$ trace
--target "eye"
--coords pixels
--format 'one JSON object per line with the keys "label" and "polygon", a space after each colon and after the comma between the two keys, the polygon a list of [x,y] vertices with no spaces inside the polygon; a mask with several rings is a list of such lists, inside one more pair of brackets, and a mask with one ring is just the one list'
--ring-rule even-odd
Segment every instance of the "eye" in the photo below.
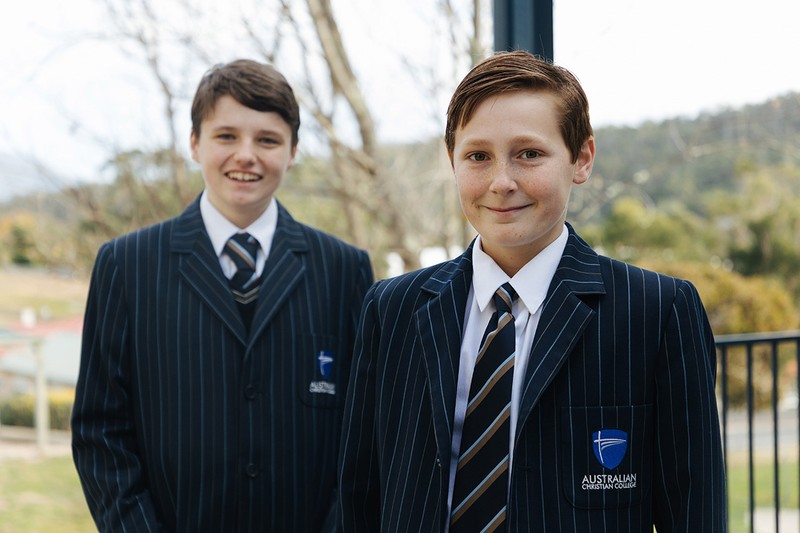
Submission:
{"label": "eye", "polygon": [[268,144],[270,145],[275,144],[279,144],[279,142],[277,139],[270,137],[262,137],[258,139],[258,142],[262,144]]}
{"label": "eye", "polygon": [[469,154],[468,159],[474,160],[472,161],[480,162],[488,160],[488,156],[486,154],[478,152],[478,153]]}
{"label": "eye", "polygon": [[216,135],[217,140],[218,139],[226,141],[231,140],[235,138],[233,134],[229,133],[220,133]]}
{"label": "eye", "polygon": [[526,150],[522,152],[522,158],[525,159],[533,159],[537,158],[542,155],[541,154],[541,153],[535,150]]}

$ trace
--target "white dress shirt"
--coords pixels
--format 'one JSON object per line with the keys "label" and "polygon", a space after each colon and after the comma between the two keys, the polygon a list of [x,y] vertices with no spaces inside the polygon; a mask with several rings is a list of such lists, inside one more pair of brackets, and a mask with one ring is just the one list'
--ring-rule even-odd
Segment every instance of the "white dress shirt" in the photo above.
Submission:
{"label": "white dress shirt", "polygon": [[257,239],[260,245],[256,258],[256,273],[259,277],[263,272],[265,261],[269,254],[277,223],[278,213],[277,202],[273,196],[265,212],[250,225],[244,229],[239,228],[218,211],[211,203],[205,191],[201,195],[200,204],[201,216],[215,252],[219,259],[224,274],[228,279],[232,278],[237,269],[233,261],[224,251],[225,245],[230,238],[237,233],[247,232]]}
{"label": "white dress shirt", "polygon": [[568,231],[565,225],[559,237],[524,266],[511,279],[482,249],[479,235],[472,250],[473,276],[466,307],[464,331],[461,347],[450,464],[450,474],[448,494],[448,514],[452,506],[452,500],[462,433],[469,395],[470,384],[482,336],[495,309],[492,298],[497,289],[508,281],[519,295],[512,308],[515,319],[516,349],[513,379],[510,421],[510,455],[509,474],[513,463],[514,439],[522,388],[534,337],[547,291],[566,247]]}

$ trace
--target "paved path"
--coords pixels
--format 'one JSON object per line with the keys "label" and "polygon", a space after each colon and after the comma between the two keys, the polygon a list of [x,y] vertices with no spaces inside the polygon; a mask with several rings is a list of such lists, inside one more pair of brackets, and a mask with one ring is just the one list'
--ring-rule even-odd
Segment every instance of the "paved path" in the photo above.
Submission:
{"label": "paved path", "polygon": [[44,449],[39,449],[36,443],[35,429],[3,425],[0,429],[0,461],[7,460],[29,459],[33,460],[45,457],[62,456],[71,454],[70,439],[70,432],[50,430],[48,442]]}
{"label": "paved path", "polygon": [[[797,459],[799,439],[798,424],[800,418],[796,409],[779,410],[778,417],[778,434],[779,454],[783,457]],[[727,444],[729,453],[747,452],[749,446],[748,421],[746,412],[740,410],[728,412],[728,433]],[[754,450],[759,454],[772,454],[774,442],[772,413],[768,411],[761,411],[753,415],[753,440]]]}
{"label": "paved path", "polygon": [[[770,509],[756,508],[754,515],[754,533],[776,533],[775,522],[775,516],[774,509]],[[800,512],[796,509],[785,509],[780,511],[779,533],[794,533],[800,531]]]}

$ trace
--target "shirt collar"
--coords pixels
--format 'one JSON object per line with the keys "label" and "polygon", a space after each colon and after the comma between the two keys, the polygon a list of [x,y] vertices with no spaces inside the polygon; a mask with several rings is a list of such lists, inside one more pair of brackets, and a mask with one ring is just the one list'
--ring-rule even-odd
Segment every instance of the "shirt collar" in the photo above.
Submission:
{"label": "shirt collar", "polygon": [[267,208],[261,216],[245,229],[240,229],[217,210],[210,201],[204,190],[200,200],[200,209],[204,224],[216,254],[221,257],[226,243],[230,237],[237,233],[246,231],[257,239],[265,255],[268,256],[277,224],[278,214],[277,201],[273,196]]}
{"label": "shirt collar", "polygon": [[559,237],[544,249],[526,264],[511,278],[497,265],[493,259],[482,250],[480,234],[476,239],[472,249],[473,279],[472,283],[477,304],[481,312],[485,310],[491,300],[493,295],[500,286],[509,281],[529,313],[534,314],[544,302],[548,289],[565,249],[568,237],[568,231],[565,224]]}

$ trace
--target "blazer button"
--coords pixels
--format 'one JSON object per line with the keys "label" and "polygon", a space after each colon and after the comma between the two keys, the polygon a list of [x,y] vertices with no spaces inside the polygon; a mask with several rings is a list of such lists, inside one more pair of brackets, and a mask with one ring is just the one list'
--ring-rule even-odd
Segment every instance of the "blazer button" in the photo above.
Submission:
{"label": "blazer button", "polygon": [[258,393],[257,388],[253,385],[247,385],[244,390],[244,395],[246,399],[251,400],[255,399]]}
{"label": "blazer button", "polygon": [[253,463],[248,463],[245,469],[246,475],[251,478],[256,478],[259,474],[259,469],[257,465]]}

